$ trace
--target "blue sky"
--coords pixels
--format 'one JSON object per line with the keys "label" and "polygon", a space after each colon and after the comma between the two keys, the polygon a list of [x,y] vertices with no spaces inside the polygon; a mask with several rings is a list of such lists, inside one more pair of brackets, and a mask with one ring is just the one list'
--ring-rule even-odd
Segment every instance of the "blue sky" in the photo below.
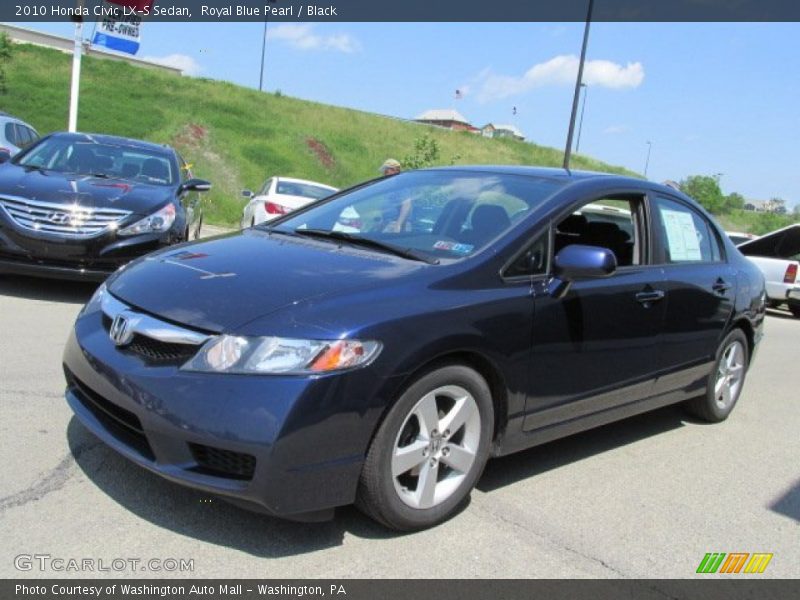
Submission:
{"label": "blue sky", "polygon": [[[728,24],[592,23],[587,59],[590,64],[584,79],[589,83],[580,152],[642,173],[649,141],[653,144],[647,177],[655,180],[680,179],[692,174],[720,174],[724,193],[736,191],[752,199],[784,198],[790,206],[800,202],[800,175],[797,146],[800,135],[800,23]],[[583,24],[527,23],[357,23],[269,23],[264,88],[297,97],[411,119],[428,108],[455,108],[478,127],[488,122],[515,124],[535,143],[564,148]],[[144,23],[140,56],[160,59],[179,64],[194,74],[257,88],[263,23]],[[65,23],[21,24],[69,36],[73,26]],[[463,98],[455,99],[455,89],[463,90]]]}

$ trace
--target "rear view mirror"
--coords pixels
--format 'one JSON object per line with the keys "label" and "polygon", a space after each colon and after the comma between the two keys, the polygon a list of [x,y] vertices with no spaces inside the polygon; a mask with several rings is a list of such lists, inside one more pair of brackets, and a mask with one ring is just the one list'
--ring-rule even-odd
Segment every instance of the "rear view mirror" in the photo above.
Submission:
{"label": "rear view mirror", "polygon": [[206,192],[211,190],[212,184],[208,181],[200,179],[190,179],[182,184],[182,190],[187,191]]}
{"label": "rear view mirror", "polygon": [[5,148],[0,148],[0,164],[7,162],[11,159],[11,153],[9,149]]}
{"label": "rear view mirror", "polygon": [[251,190],[247,189],[245,189],[241,191],[241,196],[244,198],[248,199],[253,198],[254,194]]}
{"label": "rear view mirror", "polygon": [[617,261],[613,252],[606,248],[576,244],[565,247],[555,256],[554,265],[554,276],[548,286],[548,294],[555,298],[561,298],[567,293],[572,282],[578,280],[604,278],[613,274],[617,267]]}

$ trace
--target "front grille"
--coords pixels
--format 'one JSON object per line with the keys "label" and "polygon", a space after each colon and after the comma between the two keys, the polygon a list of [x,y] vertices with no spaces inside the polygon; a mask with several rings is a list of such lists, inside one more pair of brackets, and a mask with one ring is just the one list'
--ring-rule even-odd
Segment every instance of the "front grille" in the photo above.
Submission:
{"label": "front grille", "polygon": [[188,360],[196,354],[198,347],[193,345],[185,344],[168,343],[136,334],[130,344],[122,349],[138,354],[144,358],[149,362],[158,363],[181,364]]}
{"label": "front grille", "polygon": [[69,388],[85,408],[89,410],[108,432],[127,446],[132,448],[144,457],[151,461],[155,460],[153,452],[145,435],[140,421],[136,415],[109,401],[83,383],[65,366],[64,368]]}
{"label": "front grille", "polygon": [[1,197],[0,205],[15,223],[30,230],[51,233],[57,233],[77,237],[87,237],[95,235],[116,226],[129,215],[131,211],[107,208],[95,208],[87,207],[76,204],[70,205],[38,201],[15,197]]}
{"label": "front grille", "polygon": [[256,459],[251,455],[217,448],[200,444],[190,443],[190,449],[195,460],[199,465],[192,470],[205,474],[239,480],[252,480],[255,468]]}
{"label": "front grille", "polygon": [[[162,366],[183,364],[197,353],[200,345],[163,342],[141,334],[135,334],[131,342],[127,345],[118,347],[121,351],[133,353],[143,358],[147,363]],[[102,318],[103,325],[106,331],[110,330],[112,320],[109,316],[104,314]]]}

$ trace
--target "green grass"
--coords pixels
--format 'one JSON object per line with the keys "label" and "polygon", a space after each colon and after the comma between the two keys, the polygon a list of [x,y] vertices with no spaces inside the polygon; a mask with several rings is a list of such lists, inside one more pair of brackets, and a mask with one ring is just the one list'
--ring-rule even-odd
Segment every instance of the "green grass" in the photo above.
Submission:
{"label": "green grass", "polygon": [[[427,132],[436,140],[444,165],[457,156],[456,164],[512,164],[561,166],[563,151],[508,139],[487,139],[464,132],[450,131],[284,96],[262,93],[224,82],[176,76],[115,61],[84,57],[78,125],[80,131],[121,135],[174,145],[193,166],[195,175],[211,180],[215,187],[205,198],[206,221],[225,225],[238,222],[243,202],[238,194],[242,188],[256,189],[271,175],[295,176],[344,187],[378,176],[377,168],[387,157],[401,158],[413,152],[415,140]],[[27,121],[43,133],[65,129],[67,123],[71,57],[58,51],[27,45],[17,45],[7,71],[8,93],[0,98],[0,108]],[[629,174],[633,173],[578,154],[573,157],[573,168]]]}
{"label": "green grass", "polygon": [[757,213],[749,211],[739,210],[735,210],[730,213],[723,215],[716,215],[717,219],[726,231],[733,231],[750,233],[760,235],[785,227],[798,221],[797,217],[791,214],[782,215],[770,213]]}

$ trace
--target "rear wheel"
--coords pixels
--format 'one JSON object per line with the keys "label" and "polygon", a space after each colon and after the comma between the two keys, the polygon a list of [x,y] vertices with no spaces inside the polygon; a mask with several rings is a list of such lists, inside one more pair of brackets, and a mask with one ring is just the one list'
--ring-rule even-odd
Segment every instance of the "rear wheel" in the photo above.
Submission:
{"label": "rear wheel", "polygon": [[716,357],[715,367],[708,379],[706,395],[690,400],[687,404],[688,410],[696,416],[709,422],[720,422],[726,419],[735,406],[742,389],[749,364],[749,356],[747,339],[743,331],[737,328],[730,332],[719,346]]}
{"label": "rear wheel", "polygon": [[794,317],[796,318],[800,318],[800,304],[794,304],[794,303],[789,305],[789,309]]}
{"label": "rear wheel", "polygon": [[404,392],[379,428],[367,454],[359,485],[357,504],[362,511],[392,529],[408,531],[429,527],[448,519],[464,501],[480,476],[488,456],[494,425],[493,405],[489,388],[485,380],[471,368],[460,365],[451,365],[434,370],[420,377]]}

